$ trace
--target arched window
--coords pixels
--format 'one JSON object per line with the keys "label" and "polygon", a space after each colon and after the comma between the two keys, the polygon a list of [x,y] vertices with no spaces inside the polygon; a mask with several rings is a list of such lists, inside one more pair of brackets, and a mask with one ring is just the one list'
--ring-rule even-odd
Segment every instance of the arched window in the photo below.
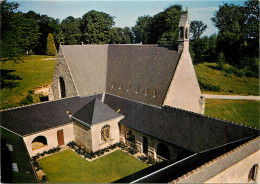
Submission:
{"label": "arched window", "polygon": [[168,147],[164,144],[163,143],[159,143],[157,146],[157,155],[158,155],[164,159],[169,160],[170,160],[170,151]]}
{"label": "arched window", "polygon": [[184,29],[185,28],[181,27],[179,29],[179,35],[181,39],[184,38]]}
{"label": "arched window", "polygon": [[126,130],[125,133],[125,138],[126,140],[135,144],[135,137],[132,131],[130,130]]}
{"label": "arched window", "polygon": [[47,141],[46,137],[42,136],[37,136],[37,137],[33,139],[32,144],[32,150],[34,150],[44,147],[48,145],[47,142]]}
{"label": "arched window", "polygon": [[102,127],[101,132],[101,139],[102,141],[106,141],[110,139],[110,126],[108,125],[106,125]]}
{"label": "arched window", "polygon": [[188,39],[188,28],[186,28],[185,33],[185,39]]}
{"label": "arched window", "polygon": [[61,98],[65,98],[66,97],[65,84],[64,80],[60,75],[59,80],[60,90],[60,94]]}
{"label": "arched window", "polygon": [[258,165],[257,164],[253,165],[253,166],[250,170],[248,177],[248,182],[252,181],[256,181],[257,177],[258,167]]}

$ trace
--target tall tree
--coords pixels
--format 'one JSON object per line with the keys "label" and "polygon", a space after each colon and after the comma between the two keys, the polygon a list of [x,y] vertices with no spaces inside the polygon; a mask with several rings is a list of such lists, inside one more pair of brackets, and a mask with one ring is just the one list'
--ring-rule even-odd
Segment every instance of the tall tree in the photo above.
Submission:
{"label": "tall tree", "polygon": [[112,17],[108,14],[102,12],[94,11],[96,10],[92,10],[87,13],[83,15],[81,20],[80,23],[80,28],[82,35],[82,39],[84,43],[93,44],[105,44],[110,42],[111,32],[112,34],[111,29],[114,24],[114,22],[113,17]]}
{"label": "tall tree", "polygon": [[134,37],[135,43],[139,43],[141,42],[145,44],[148,43],[148,37],[149,33],[150,25],[152,18],[151,16],[147,15],[143,16],[138,17],[137,22],[136,20],[136,25],[132,27],[132,30],[134,34]]}
{"label": "tall tree", "polygon": [[190,28],[190,33],[192,33],[192,37],[193,39],[197,39],[200,38],[200,37],[206,29],[207,28],[207,24],[206,26],[202,21],[191,21]]}
{"label": "tall tree", "polygon": [[[253,58],[258,57],[258,53],[259,49],[258,43],[259,35],[258,37],[259,29],[259,2],[250,0],[246,2],[241,6],[237,5],[224,3],[219,9],[215,14],[212,20],[215,25],[219,30],[218,41],[218,52],[223,52],[225,56],[227,62],[241,68],[245,67],[244,61],[251,61],[247,58],[252,58],[252,63],[255,62]],[[250,63],[246,62],[247,63],[250,65]]]}
{"label": "tall tree", "polygon": [[79,28],[80,26],[80,20],[78,17],[77,19],[72,16],[70,16],[61,21],[61,28],[64,35],[64,43],[68,45],[76,44],[80,44],[81,33]]}
{"label": "tall tree", "polygon": [[16,3],[10,3],[2,0],[1,5],[1,56],[1,60],[5,60],[9,59],[12,60],[16,60],[25,55],[27,51],[33,49],[37,45],[37,41],[39,37],[38,29],[39,29],[37,24],[34,20],[26,18],[23,13],[16,11],[20,4]]}
{"label": "tall tree", "polygon": [[46,43],[47,47],[46,50],[46,54],[50,56],[56,56],[57,51],[56,50],[54,39],[53,35],[50,33],[49,32],[47,39],[47,45]]}

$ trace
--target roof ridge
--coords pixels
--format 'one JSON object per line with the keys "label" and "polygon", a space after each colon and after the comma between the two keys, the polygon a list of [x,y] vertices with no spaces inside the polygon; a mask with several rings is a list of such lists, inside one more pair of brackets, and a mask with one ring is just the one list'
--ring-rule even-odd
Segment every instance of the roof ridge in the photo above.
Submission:
{"label": "roof ridge", "polygon": [[[78,96],[75,96],[63,98],[58,99],[54,100],[47,101],[35,103],[21,106],[15,107],[10,108],[1,110],[0,111],[1,112],[12,110],[31,106],[39,105],[47,103],[54,102],[62,100],[71,99],[69,98],[81,97],[77,95]],[[96,95],[91,95],[94,96]]]}
{"label": "roof ridge", "polygon": [[198,168],[192,170],[172,181],[171,183],[177,183],[191,175],[195,173],[212,164],[223,158],[228,156],[229,155],[234,153],[235,152],[240,150],[249,144],[250,144],[260,139],[260,136],[259,136],[255,138],[251,140],[250,140],[243,144],[239,146],[234,149],[233,149],[226,153],[213,159],[208,162],[207,162],[199,167],[196,167]]}
{"label": "roof ridge", "polygon": [[224,122],[225,122],[239,126],[248,128],[253,129],[260,130],[260,128],[249,126],[242,124],[241,124],[231,121],[218,118],[217,117],[207,116],[206,115],[194,112],[183,109],[181,109],[179,108],[166,105],[163,105],[162,108],[167,107],[167,108],[180,110],[186,112],[197,115],[210,119],[218,120]]}

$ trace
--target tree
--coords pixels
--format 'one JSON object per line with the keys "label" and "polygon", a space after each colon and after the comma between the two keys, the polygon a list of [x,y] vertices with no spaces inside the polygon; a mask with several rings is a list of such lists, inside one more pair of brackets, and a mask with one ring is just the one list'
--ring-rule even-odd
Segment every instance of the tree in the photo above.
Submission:
{"label": "tree", "polygon": [[190,33],[192,33],[192,39],[196,39],[200,38],[200,37],[206,29],[207,28],[207,24],[206,26],[202,21],[191,21],[190,28]]}
{"label": "tree", "polygon": [[108,14],[102,12],[94,11],[96,10],[92,10],[82,16],[82,18],[80,22],[80,28],[82,35],[82,41],[89,44],[106,44],[110,42],[110,38],[112,33],[111,30],[114,23],[113,17],[112,17]]}
{"label": "tree", "polygon": [[64,43],[67,45],[80,44],[81,33],[79,28],[80,26],[80,20],[78,17],[77,19],[72,16],[70,16],[66,18],[61,22],[61,28],[64,35]]}
{"label": "tree", "polygon": [[14,3],[9,3],[3,0],[1,3],[1,40],[1,61],[10,60],[19,61],[22,56],[26,55],[26,51],[33,49],[37,45],[37,41],[39,37],[39,33],[38,32],[39,28],[37,24],[34,20],[26,18],[23,13],[16,11],[20,4]]}
{"label": "tree", "polygon": [[152,20],[151,21],[150,30],[148,38],[148,43],[157,44],[170,44],[177,45],[178,33],[178,26],[182,9],[182,5],[172,5],[174,6],[170,6],[163,11],[153,16]]}
{"label": "tree", "polygon": [[46,54],[50,56],[56,56],[57,51],[56,50],[54,39],[53,35],[50,33],[48,34],[47,43]]}
{"label": "tree", "polygon": [[[242,61],[249,60],[246,58],[252,58],[252,65],[254,62],[254,58],[258,57],[259,46],[258,45],[259,35],[258,37],[259,29],[259,3],[260,2],[256,1],[249,0],[243,4],[243,6],[231,4],[224,3],[214,15],[215,16],[211,19],[219,31],[217,42],[218,52],[223,52],[225,56],[227,62],[240,68],[245,67]],[[250,62],[248,62],[250,66]]]}
{"label": "tree", "polygon": [[141,42],[145,44],[148,43],[148,38],[150,25],[152,18],[151,16],[147,15],[143,16],[138,17],[137,22],[136,20],[136,25],[132,27],[132,29],[134,36],[134,41],[135,43],[139,43]]}

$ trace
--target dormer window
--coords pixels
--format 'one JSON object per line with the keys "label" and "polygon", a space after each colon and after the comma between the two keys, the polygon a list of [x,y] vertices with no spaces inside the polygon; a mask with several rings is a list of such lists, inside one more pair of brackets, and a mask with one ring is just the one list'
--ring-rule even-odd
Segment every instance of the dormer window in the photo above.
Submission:
{"label": "dormer window", "polygon": [[136,88],[136,92],[134,93],[138,93],[139,89],[140,88]]}
{"label": "dormer window", "polygon": [[153,96],[155,98],[157,94],[157,91],[154,91]]}
{"label": "dormer window", "polygon": [[146,90],[145,92],[145,96],[147,96],[149,90]]}
{"label": "dormer window", "polygon": [[122,85],[122,84],[120,84],[119,88],[121,91]]}
{"label": "dormer window", "polygon": [[115,83],[113,81],[112,86],[113,89],[115,84]]}

